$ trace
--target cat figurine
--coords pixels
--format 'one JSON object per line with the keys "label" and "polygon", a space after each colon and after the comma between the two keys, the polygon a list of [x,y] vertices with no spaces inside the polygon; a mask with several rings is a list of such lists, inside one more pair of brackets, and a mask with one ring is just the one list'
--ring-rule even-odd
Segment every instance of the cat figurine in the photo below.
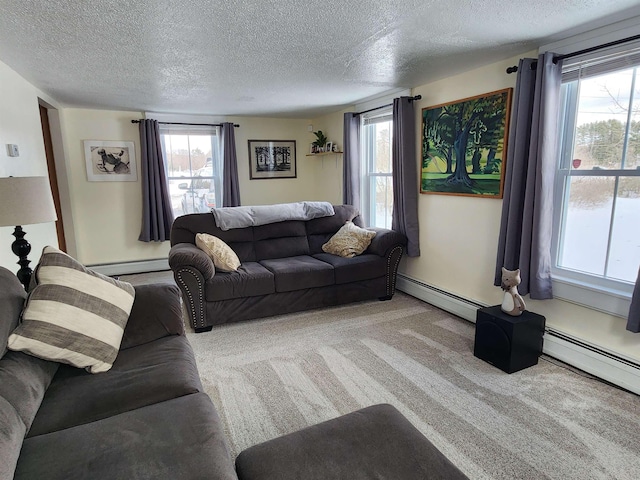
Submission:
{"label": "cat figurine", "polygon": [[517,287],[521,282],[520,270],[511,271],[502,267],[502,280],[501,287],[505,292],[503,301],[501,307],[502,311],[512,316],[520,316],[526,307],[525,302],[518,292]]}

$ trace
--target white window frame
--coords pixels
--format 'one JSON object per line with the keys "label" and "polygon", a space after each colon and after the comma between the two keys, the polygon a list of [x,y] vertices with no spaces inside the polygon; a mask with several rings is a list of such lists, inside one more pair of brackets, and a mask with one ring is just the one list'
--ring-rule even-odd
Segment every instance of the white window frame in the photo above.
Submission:
{"label": "white window frame", "polygon": [[[384,107],[368,113],[361,115],[361,174],[361,212],[367,226],[373,226],[373,217],[372,212],[375,212],[376,201],[375,194],[372,195],[372,183],[378,178],[392,178],[392,172],[377,173],[373,171],[375,158],[367,154],[375,150],[375,139],[367,135],[365,131],[366,125],[381,123],[388,121],[393,125],[393,112],[392,107]],[[389,135],[392,136],[392,129]]]}
{"label": "white window frame", "polygon": [[[576,82],[563,87],[561,118],[565,120],[559,143],[559,157],[554,194],[554,225],[552,243],[552,275],[554,296],[578,304],[609,314],[625,318],[628,314],[633,290],[633,283],[592,274],[576,271],[558,266],[561,240],[560,229],[563,224],[566,207],[565,186],[571,177],[586,176],[611,176],[617,180],[620,176],[640,176],[640,171],[632,170],[580,171],[571,169],[571,163],[575,129],[575,115],[570,114],[576,112],[579,93]],[[570,71],[578,63],[611,54],[610,50],[597,54],[592,53],[582,58],[577,58],[564,65],[563,71]],[[618,48],[618,51],[634,49],[635,46],[626,45]],[[565,136],[565,131],[574,133]],[[614,72],[615,67],[607,71]]]}
{"label": "white window frame", "polygon": [[[195,182],[204,179],[209,179],[214,183],[216,207],[222,207],[223,183],[223,163],[221,155],[221,133],[219,127],[206,125],[180,125],[164,124],[160,123],[159,128],[161,139],[161,147],[163,151],[165,174],[168,181],[178,181],[187,182],[191,185]],[[211,141],[212,155],[212,176],[200,176],[194,175],[196,171],[191,165],[191,153],[189,150],[190,176],[170,176],[169,173],[168,157],[165,151],[164,135],[208,135],[217,139]]]}

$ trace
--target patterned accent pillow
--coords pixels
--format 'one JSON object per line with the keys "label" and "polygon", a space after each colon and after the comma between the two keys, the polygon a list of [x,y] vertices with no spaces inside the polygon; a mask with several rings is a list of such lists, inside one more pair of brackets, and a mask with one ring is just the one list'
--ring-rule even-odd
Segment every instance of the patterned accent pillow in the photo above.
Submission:
{"label": "patterned accent pillow", "polygon": [[324,252],[344,257],[351,258],[364,252],[368,247],[375,236],[376,232],[358,227],[351,221],[347,221],[331,238],[331,239],[321,247]]}
{"label": "patterned accent pillow", "polygon": [[198,233],[196,236],[196,246],[206,253],[212,260],[216,269],[226,272],[236,271],[241,264],[239,259],[235,252],[221,239],[212,235],[203,233]]}
{"label": "patterned accent pillow", "polygon": [[68,255],[48,245],[44,250],[39,264],[35,272],[37,285],[30,293],[23,311],[20,324],[9,337],[8,348],[30,354],[34,356],[87,369],[91,374],[110,370],[117,356],[126,324],[134,301],[135,291],[132,285],[103,275],[88,269]]}

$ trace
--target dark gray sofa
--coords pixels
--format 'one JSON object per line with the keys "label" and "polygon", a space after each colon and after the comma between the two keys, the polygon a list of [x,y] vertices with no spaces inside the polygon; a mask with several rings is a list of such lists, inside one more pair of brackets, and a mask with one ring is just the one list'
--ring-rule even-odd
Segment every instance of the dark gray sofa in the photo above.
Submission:
{"label": "dark gray sofa", "polygon": [[[209,331],[214,325],[378,298],[382,300],[390,299],[394,295],[397,270],[407,238],[396,231],[374,228],[377,232],[368,249],[361,255],[351,258],[345,258],[323,252],[322,247],[349,219],[359,226],[363,226],[357,209],[350,205],[337,205],[333,216],[304,221],[287,221],[224,231],[218,228],[211,213],[184,215],[174,221],[171,232],[171,248],[169,262],[188,309],[191,324],[197,332]],[[220,238],[234,250],[242,264],[238,271],[229,273],[216,271],[210,258],[194,245],[197,233],[207,233]]]}
{"label": "dark gray sofa", "polygon": [[175,286],[165,285],[138,286],[132,311],[125,330],[120,352],[111,370],[93,375],[84,370],[36,358],[21,352],[6,351],[7,337],[16,326],[26,295],[22,286],[14,274],[0,267],[0,479],[78,479],[101,478],[124,479],[174,479],[183,478],[238,479],[228,450],[223,426],[211,401],[203,391],[192,350],[184,335],[179,292]]}
{"label": "dark gray sofa", "polygon": [[148,480],[201,479],[224,480],[343,479],[381,480],[464,479],[464,475],[393,407],[388,405],[366,408],[249,448],[240,453],[234,464],[230,457],[223,425],[209,397],[203,390],[192,350],[185,336],[181,316],[180,293],[174,285],[137,285],[133,307],[125,331],[120,351],[111,370],[98,374],[6,349],[8,335],[16,328],[26,295],[21,284],[11,272],[0,266],[0,479],[33,479],[62,480],[107,479]]}

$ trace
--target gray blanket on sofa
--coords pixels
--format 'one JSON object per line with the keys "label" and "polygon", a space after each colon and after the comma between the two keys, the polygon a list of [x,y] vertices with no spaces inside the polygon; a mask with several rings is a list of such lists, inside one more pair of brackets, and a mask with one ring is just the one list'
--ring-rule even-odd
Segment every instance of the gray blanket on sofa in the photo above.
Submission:
{"label": "gray blanket on sofa", "polygon": [[250,226],[256,226],[290,220],[309,220],[320,217],[331,216],[335,214],[333,207],[329,202],[311,202],[306,201],[302,202],[256,206],[214,208],[212,211],[217,227],[224,231],[236,228],[244,228]]}

